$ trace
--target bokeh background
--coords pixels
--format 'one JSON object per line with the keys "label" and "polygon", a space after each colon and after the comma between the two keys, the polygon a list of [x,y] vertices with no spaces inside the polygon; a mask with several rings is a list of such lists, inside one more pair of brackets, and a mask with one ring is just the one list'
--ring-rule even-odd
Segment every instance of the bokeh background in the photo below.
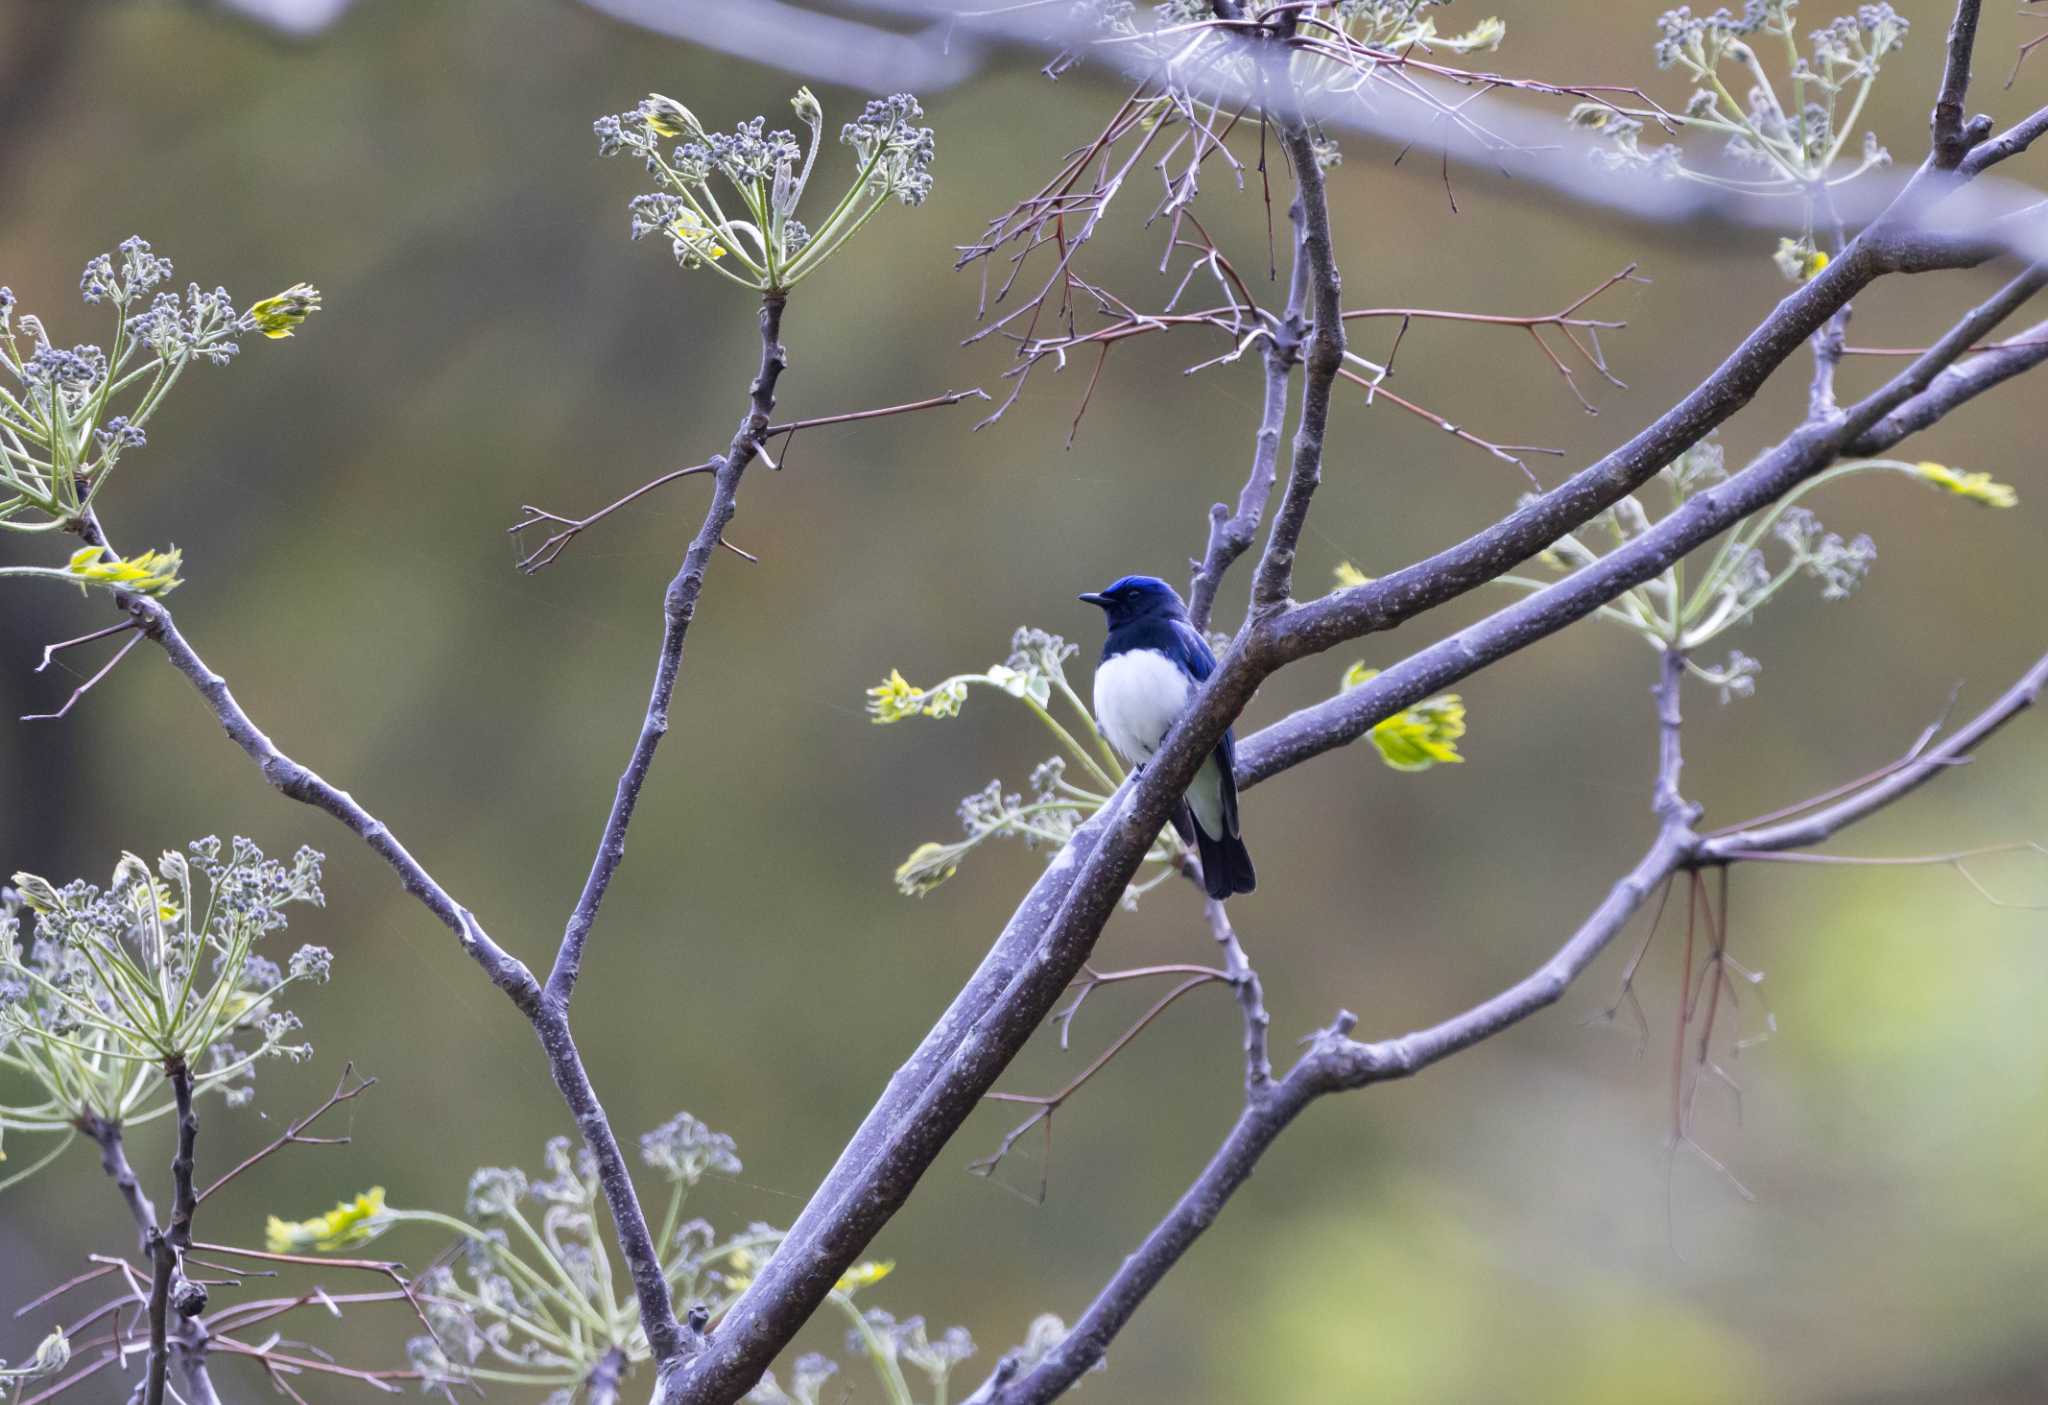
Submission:
{"label": "bokeh background", "polygon": [[[624,237],[636,169],[596,158],[588,124],[658,88],[718,125],[783,107],[799,78],[543,0],[369,0],[302,45],[185,5],[0,4],[0,276],[68,342],[105,336],[73,290],[86,257],[140,231],[188,275],[251,299],[306,278],[328,303],[300,336],[191,373],[103,507],[118,541],[184,547],[183,627],[280,744],[362,798],[523,958],[551,954],[646,696],[662,588],[701,512],[702,482],[674,485],[608,522],[531,580],[504,531],[523,502],[579,513],[726,442],[754,359],[747,297]],[[1652,1039],[1575,1021],[1609,1003],[1634,932],[1553,1011],[1411,1082],[1317,1105],[1116,1344],[1089,1397],[1137,1402],[2039,1399],[2048,1389],[2048,929],[2040,912],[1992,906],[1949,871],[1756,868],[1735,875],[1732,949],[1760,971],[1777,1035],[1739,1057],[1744,1105],[1708,1090],[1699,1135],[1757,1197],[1665,1146],[1677,947],[1660,941],[1640,977]],[[889,874],[915,843],[954,834],[954,801],[997,775],[1018,786],[1044,746],[1026,716],[979,693],[957,721],[873,729],[861,691],[893,665],[920,682],[1000,659],[1017,624],[1070,632],[1092,653],[1098,620],[1072,596],[1130,569],[1183,578],[1211,502],[1241,482],[1259,397],[1253,364],[1181,374],[1223,348],[1194,338],[1120,350],[1071,451],[1063,443],[1086,373],[1041,374],[1004,422],[975,434],[968,408],[804,435],[781,474],[752,473],[731,536],[763,560],[719,559],[693,632],[674,719],[577,997],[580,1041],[622,1135],[688,1109],[737,1138],[747,1169],[699,1196],[704,1214],[787,1223],[883,1082],[980,955],[1041,860],[993,847],[926,901],[898,896]],[[64,722],[0,727],[4,866],[68,878],[211,831],[327,850],[330,903],[291,934],[337,949],[336,980],[299,1001],[318,1056],[264,1072],[256,1108],[206,1112],[203,1162],[218,1170],[318,1100],[350,1058],[382,1081],[353,1111],[351,1148],[276,1157],[208,1211],[205,1236],[256,1241],[266,1212],[304,1216],[372,1183],[400,1204],[457,1208],[471,1167],[536,1163],[544,1139],[570,1130],[527,1029],[381,865],[329,821],[272,793],[158,656],[139,651]],[[1591,622],[1468,681],[1467,764],[1400,776],[1354,748],[1258,788],[1245,807],[1263,886],[1234,910],[1266,982],[1278,1050],[1346,1005],[1377,1035],[1462,1009],[1539,963],[1639,851],[1649,830],[1649,652]],[[1688,788],[1724,823],[1823,787],[1895,756],[1960,682],[1963,707],[1987,700],[2042,649],[2044,516],[2036,386],[2016,384],[1909,447],[2016,483],[2022,506],[1992,513],[1886,478],[1817,501],[1830,526],[1878,539],[1873,577],[1843,604],[1798,587],[1736,641],[1767,668],[1752,701],[1690,696]],[[1349,302],[1548,311],[1634,260],[1653,282],[1608,294],[1615,387],[1586,416],[1520,334],[1418,324],[1400,353],[1403,392],[1494,438],[1562,447],[1550,480],[1622,439],[1697,379],[1784,292],[1766,232],[1647,225],[1579,212],[1462,161],[1449,205],[1436,162],[1350,140],[1333,191]],[[1217,991],[1177,1006],[1060,1115],[1049,1167],[1029,1140],[1004,1175],[1043,1204],[965,1173],[1014,1118],[979,1115],[876,1245],[901,1265],[873,1302],[968,1327],[984,1347],[973,1380],[1040,1310],[1073,1317],[1204,1160],[1236,1109],[1238,1025]],[[977,281],[951,258],[1117,101],[1115,79],[1081,71],[1051,85],[1017,54],[928,103],[941,149],[930,203],[886,212],[789,306],[784,412],[819,415],[1000,382],[1002,349],[971,347]],[[1312,589],[1344,558],[1378,574],[1484,524],[1525,488],[1514,471],[1393,410],[1345,398],[1300,573]],[[2048,835],[2048,729],[2024,718],[1968,769],[1855,832],[1839,852],[1900,855]],[[85,1147],[0,1201],[0,1305],[12,1305],[133,1237]],[[1648,54],[1656,4],[1504,1],[1507,70],[1679,90]],[[30,674],[41,644],[102,624],[105,604],[23,587],[0,612],[0,709],[47,711],[78,678]],[[1991,286],[1991,272],[1888,282],[1857,305],[1856,342],[1908,346]],[[1947,11],[1914,1],[1915,34],[1873,103],[1873,127],[1904,160],[1918,159]],[[1250,726],[1329,692],[1354,657],[1379,665],[1501,601],[1485,594],[1268,685]],[[1169,889],[1111,926],[1105,962],[1210,959],[1194,898]],[[1103,992],[1077,1025],[1074,1051],[1035,1047],[1001,1086],[1055,1088],[1143,1005]],[[1137,196],[1099,241],[1094,271],[1143,306],[1166,296]],[[2005,119],[2040,101],[2043,76],[1997,87],[2025,24],[1988,6],[1979,103]],[[1263,203],[1212,175],[1204,215],[1243,268],[1263,268]],[[1731,460],[1776,440],[1803,408],[1802,366],[1728,428]],[[2003,899],[2048,901],[2043,864],[2014,858],[1979,870]],[[399,1356],[405,1322],[364,1313],[349,1328],[351,1360]],[[21,1356],[48,1322],[0,1320],[0,1356]],[[160,1181],[169,1128],[153,1124],[131,1150]],[[834,127],[869,95],[822,89]],[[438,1246],[390,1239],[378,1248],[420,1263]],[[222,1384],[246,1399],[269,1387],[226,1366]]]}

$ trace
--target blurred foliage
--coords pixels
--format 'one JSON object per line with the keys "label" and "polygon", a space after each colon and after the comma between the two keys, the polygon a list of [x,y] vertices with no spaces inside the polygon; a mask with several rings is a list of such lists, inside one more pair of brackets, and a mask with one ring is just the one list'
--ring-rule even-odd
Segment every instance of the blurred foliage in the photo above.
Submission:
{"label": "blurred foliage", "polygon": [[[777,107],[799,78],[667,42],[556,0],[364,1],[317,43],[284,46],[186,5],[0,6],[0,271],[35,306],[70,297],[81,248],[110,247],[137,228],[243,286],[320,285],[326,310],[293,352],[184,382],[151,423],[150,472],[125,476],[106,513],[117,544],[178,542],[201,570],[175,599],[192,640],[280,744],[362,798],[526,961],[551,955],[644,705],[662,589],[702,511],[690,479],[618,516],[601,546],[528,581],[502,533],[523,500],[586,510],[727,442],[757,355],[748,300],[621,251],[618,168],[592,159],[588,118],[649,91],[676,92],[713,128]],[[1690,1398],[2023,1400],[2039,1395],[2047,1065],[2030,1000],[2048,978],[2039,914],[1991,907],[1943,870],[1739,872],[1733,920],[1784,1032],[1743,1065],[1744,1110],[1702,1102],[1702,1134],[1760,1196],[1754,1206],[1659,1147],[1668,1112],[1660,1063],[1567,1018],[1607,1002],[1623,951],[1550,1015],[1418,1079],[1319,1108],[1296,1127],[1110,1354],[1116,1399],[1237,1403],[1283,1382],[1304,1398],[1592,1400]],[[1175,577],[1246,469],[1260,398],[1255,364],[1181,372],[1228,347],[1160,339],[1110,359],[1073,452],[1060,449],[1089,372],[1037,379],[1007,419],[977,436],[944,412],[807,432],[745,486],[731,535],[763,562],[718,561],[694,627],[672,726],[578,991],[579,1037],[613,1118],[646,1127],[684,1103],[749,1145],[746,1171],[706,1173],[694,1214],[785,1224],[881,1085],[972,968],[1037,865],[1019,854],[911,905],[888,882],[943,798],[1034,765],[1042,745],[998,708],[964,710],[939,746],[880,746],[852,692],[886,664],[933,679],[1025,619],[1079,632],[1076,588],[1134,569]],[[1487,746],[1416,784],[1336,757],[1246,793],[1266,883],[1234,912],[1284,1039],[1348,1004],[1375,1035],[1443,1016],[1527,973],[1636,856],[1649,821],[1651,666],[1588,625],[1459,685]],[[0,727],[7,871],[99,872],[112,845],[158,846],[210,827],[323,846],[349,982],[322,1000],[320,1059],[270,1068],[251,1116],[208,1119],[201,1157],[223,1169],[320,1099],[350,1054],[384,1080],[353,1113],[352,1148],[274,1156],[237,1182],[236,1204],[313,1207],[374,1183],[398,1206],[458,1204],[469,1166],[514,1164],[560,1127],[559,1102],[527,1030],[373,856],[269,789],[162,661],[140,649],[62,721]],[[1627,384],[1585,416],[1543,363],[1482,328],[1414,324],[1398,357],[1401,391],[1483,431],[1592,459],[1690,387],[1784,291],[1766,238],[1557,209],[1452,147],[1447,165],[1351,141],[1332,182],[1339,257],[1358,302],[1528,313],[1641,260],[1654,285],[1621,289],[1609,354]],[[1880,474],[1828,510],[1844,539],[1868,532],[1886,556],[1848,612],[1793,593],[1738,636],[1772,671],[1767,708],[1693,711],[1686,786],[1722,822],[1825,788],[1903,751],[1962,677],[1967,708],[2038,654],[2043,601],[2036,416],[2018,385],[1906,448],[1916,460],[1993,466],[2021,495],[2015,512],[1928,512],[1927,486]],[[1043,1208],[965,1174],[973,1128],[874,1247],[983,1342],[1017,1341],[1046,1309],[1072,1317],[1212,1150],[1239,1097],[1238,1029],[1223,1009],[1153,1027],[1065,1111]],[[942,270],[1123,96],[1098,72],[1047,83],[1021,58],[929,101],[945,177],[918,215],[850,244],[790,299],[785,412],[827,415],[994,381],[1008,361],[994,345],[963,352],[978,288]],[[1392,570],[1511,509],[1519,475],[1363,393],[1341,402],[1300,570]],[[1856,834],[1848,852],[1898,854],[2048,833],[2048,735],[2022,718],[1976,763]],[[25,1300],[131,1238],[111,1191],[82,1158],[0,1202],[0,1303]],[[1647,83],[1656,10],[1510,0],[1503,67],[1565,80]],[[23,588],[0,614],[0,673],[10,714],[48,711],[81,677],[30,673],[46,643],[108,624],[105,599]],[[1859,307],[1853,341],[1902,348],[1990,286],[1992,271],[1888,283]],[[1920,13],[1858,120],[1899,152],[1918,151],[1941,53]],[[1111,926],[1106,961],[1208,960],[1213,947],[1191,895],[1165,893]],[[1202,220],[1264,296],[1267,216],[1258,181],[1208,192]],[[1095,276],[1144,307],[1172,294],[1131,209],[1094,241]],[[1723,433],[1738,462],[1805,413],[1804,369],[1793,368]],[[1661,937],[1638,977],[1656,1039],[1671,1033],[1678,952]],[[1328,694],[1337,659],[1267,684],[1247,728]],[[1048,1039],[1013,1072],[1015,1087],[1057,1086],[1094,1052]],[[1991,74],[2027,30],[1988,7],[1979,68]],[[417,1328],[398,1312],[349,1326],[392,1360]],[[1499,603],[1464,600],[1383,643],[1406,648]],[[2025,78],[1972,96],[2003,123],[2040,100]],[[129,1152],[160,1191],[171,1139],[152,1123]],[[32,1359],[48,1321],[0,1327],[0,1358]],[[2015,862],[1995,891],[2040,901],[2039,870]],[[822,1319],[793,1352],[843,1351],[842,1322]],[[1896,362],[1851,357],[1844,385],[1871,385]],[[1384,363],[1394,327],[1373,323],[1355,349]],[[1240,573],[1218,603],[1226,627],[1244,604]],[[268,1390],[227,1364],[223,1389]],[[875,94],[820,92],[847,113]]]}

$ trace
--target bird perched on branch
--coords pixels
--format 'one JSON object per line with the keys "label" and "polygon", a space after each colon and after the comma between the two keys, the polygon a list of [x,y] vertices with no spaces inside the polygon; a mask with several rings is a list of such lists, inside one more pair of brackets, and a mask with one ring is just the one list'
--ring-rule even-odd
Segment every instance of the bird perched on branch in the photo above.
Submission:
{"label": "bird perched on branch", "polygon": [[[1140,768],[1155,754],[1170,728],[1186,710],[1196,689],[1215,669],[1215,658],[1205,638],[1192,626],[1181,598],[1169,584],[1154,577],[1135,575],[1121,578],[1102,591],[1077,597],[1104,610],[1108,631],[1094,680],[1094,712],[1104,736],[1127,761]],[[1228,729],[1187,790],[1172,822],[1183,840],[1197,845],[1208,895],[1219,900],[1255,889],[1253,864],[1240,834],[1238,800],[1234,778],[1235,735]]]}

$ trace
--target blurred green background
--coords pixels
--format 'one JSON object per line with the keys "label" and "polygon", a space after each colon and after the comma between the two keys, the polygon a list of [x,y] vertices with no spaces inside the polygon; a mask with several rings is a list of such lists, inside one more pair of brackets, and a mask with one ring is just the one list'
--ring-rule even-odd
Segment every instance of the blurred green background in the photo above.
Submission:
{"label": "blurred green background", "polygon": [[[9,1],[0,12],[0,275],[66,344],[107,334],[73,292],[84,259],[140,231],[189,276],[253,299],[305,278],[328,303],[301,335],[189,375],[103,507],[117,542],[183,546],[189,584],[174,601],[189,637],[282,746],[358,796],[529,963],[549,959],[644,704],[666,581],[702,511],[703,483],[676,484],[608,522],[531,580],[504,531],[523,502],[579,513],[726,442],[755,356],[746,295],[624,236],[637,169],[596,159],[588,124],[658,88],[716,124],[780,113],[798,79],[541,0],[369,0],[303,46],[185,7]],[[2043,915],[1989,905],[1950,871],[1756,868],[1735,875],[1733,950],[1761,971],[1779,1033],[1733,1066],[1747,1098],[1702,1095],[1699,1135],[1757,1195],[1664,1148],[1677,946],[1661,940],[1640,977],[1652,1040],[1574,1022],[1612,999],[1619,948],[1553,1011],[1412,1081],[1314,1107],[1117,1343],[1088,1397],[1119,1400],[2024,1400],[2048,1393],[2048,1035]],[[697,1206],[722,1220],[788,1222],[885,1079],[980,956],[1040,860],[994,847],[922,903],[895,894],[890,871],[919,840],[953,837],[956,798],[1044,754],[1028,718],[980,693],[956,722],[871,728],[861,691],[893,665],[920,683],[1001,658],[1016,624],[1070,632],[1092,656],[1099,621],[1072,596],[1130,569],[1183,579],[1212,501],[1241,483],[1259,401],[1254,364],[1180,374],[1225,348],[1193,333],[1120,349],[1071,452],[1062,446],[1087,371],[1039,375],[1004,422],[974,435],[972,407],[802,435],[781,474],[751,474],[731,537],[763,559],[714,563],[674,717],[577,997],[580,1042],[622,1136],[686,1108],[736,1137],[747,1168]],[[254,1108],[206,1110],[201,1169],[225,1167],[316,1101],[350,1058],[382,1081],[350,1116],[351,1149],[279,1156],[206,1210],[203,1237],[257,1241],[266,1212],[303,1216],[374,1182],[396,1203],[455,1209],[472,1166],[528,1164],[568,1125],[528,1030],[382,866],[330,821],[270,792],[159,655],[139,651],[64,722],[0,727],[5,868],[104,878],[116,857],[216,832],[327,850],[330,905],[291,933],[337,949],[336,981],[300,1000],[316,1059],[264,1071]],[[1468,682],[1468,764],[1407,777],[1353,748],[1256,789],[1245,808],[1263,886],[1233,910],[1268,988],[1277,1051],[1345,1005],[1377,1036],[1456,1011],[1540,963],[1647,839],[1651,656],[1625,635],[1588,623]],[[1633,260],[1652,281],[1603,298],[1616,373],[1587,417],[1520,334],[1417,324],[1400,352],[1397,385],[1476,433],[1568,451],[1533,463],[1549,482],[1620,440],[1701,376],[1784,291],[1767,234],[1592,218],[1461,162],[1452,212],[1435,161],[1350,141],[1333,189],[1348,302],[1534,313],[1557,307]],[[1819,789],[1895,756],[1961,681],[1965,708],[1998,691],[2042,649],[2045,476],[2029,381],[1907,447],[2017,484],[2020,509],[1992,513],[1884,478],[1815,501],[1830,527],[1878,539],[1873,577],[1845,604],[1797,588],[1735,642],[1766,665],[1753,701],[1690,696],[1688,788],[1723,823]],[[964,1173],[1014,1119],[997,1107],[974,1120],[875,1248],[902,1265],[871,1301],[974,1332],[974,1381],[1040,1310],[1073,1316],[1203,1162],[1236,1109],[1238,1024],[1225,994],[1205,990],[1174,1009],[1060,1116],[1049,1169],[1030,1140],[1004,1172],[1043,1205]],[[886,212],[789,305],[783,412],[813,416],[999,383],[1005,352],[971,347],[977,275],[949,273],[953,252],[1098,126],[1119,92],[1101,73],[1047,82],[1018,54],[927,103],[941,150],[930,203]],[[1515,471],[1396,411],[1346,396],[1300,572],[1311,590],[1344,558],[1377,575],[1486,523],[1525,490]],[[1897,855],[2048,835],[2048,730],[2034,717],[2003,734],[1980,763],[1858,830],[1841,852]],[[85,1147],[0,1202],[0,1304],[12,1304],[133,1238]],[[1504,70],[1677,89],[1649,60],[1654,3],[1505,3]],[[21,587],[0,615],[0,706],[48,711],[78,679],[29,673],[42,644],[105,623],[105,602]],[[1911,346],[1993,284],[1991,272],[1888,282],[1858,303],[1854,342]],[[1904,162],[1918,159],[1947,10],[1913,3],[1914,36],[1875,100],[1873,126]],[[1193,896],[1168,889],[1115,921],[1100,951],[1113,964],[1211,959]],[[1486,594],[1269,684],[1249,726],[1329,692],[1353,657],[1380,665],[1505,598]],[[1091,252],[1093,274],[1144,307],[1170,293],[1137,190]],[[1000,1086],[1056,1088],[1150,997],[1103,992],[1077,1024],[1074,1051],[1036,1047]],[[1984,17],[1982,104],[2005,120],[2039,101],[2042,78],[1996,87],[2025,25],[1996,5]],[[1215,173],[1201,209],[1241,268],[1263,270],[1264,208]],[[1777,439],[1804,408],[1801,364],[1729,427],[1731,462]],[[1979,870],[2005,899],[2048,900],[2045,865],[2012,858]],[[404,1321],[353,1318],[350,1360],[398,1355]],[[48,1323],[0,1321],[0,1356],[22,1356]],[[169,1129],[153,1124],[131,1150],[160,1182]],[[821,89],[834,129],[867,95]],[[377,1250],[422,1263],[437,1246],[392,1238]],[[227,1365],[221,1384],[243,1399],[269,1387]]]}

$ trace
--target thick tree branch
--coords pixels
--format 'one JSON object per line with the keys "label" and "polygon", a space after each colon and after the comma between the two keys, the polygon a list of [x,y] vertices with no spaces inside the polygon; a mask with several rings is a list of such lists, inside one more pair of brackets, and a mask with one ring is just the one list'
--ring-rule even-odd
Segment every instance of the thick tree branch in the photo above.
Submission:
{"label": "thick tree branch", "polygon": [[1521,563],[1639,487],[1743,408],[1778,368],[1872,281],[1903,263],[1901,246],[1880,229],[1867,230],[1817,277],[1786,297],[1711,374],[1675,405],[1623,445],[1557,487],[1458,544],[1376,580],[1311,601],[1288,613],[1275,629],[1274,644],[1290,661],[1372,632],[1383,631],[1480,586]]}
{"label": "thick tree branch", "polygon": [[1057,1398],[1101,1359],[1111,1339],[1214,1221],[1272,1143],[1312,1101],[1324,1094],[1408,1074],[1488,1036],[1557,1000],[1574,977],[1611,941],[1652,891],[1679,868],[1690,838],[1682,826],[1668,826],[1648,853],[1546,966],[1509,991],[1441,1025],[1369,1046],[1347,1038],[1354,1019],[1347,1013],[1315,1036],[1309,1052],[1279,1081],[1251,1097],[1216,1155],[1165,1217],[1125,1261],[1067,1335],[1032,1371],[997,1384],[1002,1372],[971,1399],[984,1405],[1034,1405]]}
{"label": "thick tree branch", "polygon": [[1969,357],[1942,371],[1925,390],[1909,398],[1845,447],[1846,457],[1878,456],[1910,435],[1934,425],[1954,409],[2048,359],[2048,321],[2043,321],[2009,339],[2009,345],[1997,346]]}
{"label": "thick tree branch", "polygon": [[[1919,235],[1900,216],[1866,233],[1822,274],[1786,300],[1707,383],[1620,452],[1504,523],[1364,598],[1382,613],[1360,608],[1359,592],[1341,592],[1349,618],[1319,602],[1278,613],[1242,634],[1144,772],[1074,836],[1064,854],[1041,876],[973,977],[885,1090],[769,1264],[725,1318],[703,1354],[664,1375],[661,1401],[725,1401],[745,1390],[910,1193],[918,1179],[1073,979],[1170,805],[1261,680],[1285,662],[1396,620],[1481,584],[1611,504],[1740,408],[1779,365],[1860,289],[1881,273],[1968,265],[1986,256],[1976,244]],[[1621,553],[1535,598],[1542,606],[1494,624],[1498,634],[1473,654],[1471,632],[1417,658],[1396,683],[1404,689],[1428,675],[1431,685],[1395,699],[1389,686],[1373,702],[1376,712],[1353,735],[1441,686],[1436,676],[1458,677],[1575,619],[1668,563]],[[1780,494],[1816,468],[1787,474],[1785,465],[1830,461],[1843,442],[1919,391],[1970,344],[1949,340],[1876,397],[1793,438],[1775,458],[1724,488]],[[1291,763],[1296,742],[1327,750],[1329,717],[1300,737],[1283,721],[1246,774]],[[1679,555],[1720,529],[1704,519],[1727,504],[1718,488],[1674,524],[1695,537],[1654,543]],[[1275,523],[1276,544],[1290,546],[1284,506]],[[1346,730],[1365,714],[1342,718]]]}
{"label": "thick tree branch", "polygon": [[[1243,632],[1146,770],[1072,837],[1066,855],[1042,875],[976,973],[884,1092],[772,1258],[725,1317],[701,1354],[665,1372],[657,1399],[663,1402],[726,1402],[746,1392],[899,1206],[1078,973],[1134,869],[1201,763],[1270,669],[1247,651]],[[1288,565],[1318,467],[1303,462],[1304,452],[1320,453],[1328,394],[1312,412],[1306,397],[1293,477],[1310,476],[1291,521],[1283,503],[1266,556],[1279,544]],[[1335,274],[1334,261],[1310,256],[1307,261],[1310,308],[1326,308],[1341,358],[1341,307],[1337,288],[1318,289],[1317,279]],[[1329,231],[1321,181],[1297,187],[1306,204],[1301,229]],[[1263,561],[1261,571],[1287,591],[1288,571]]]}
{"label": "thick tree branch", "polygon": [[2034,112],[1999,135],[1982,141],[1969,152],[1957,169],[1966,177],[1973,177],[2004,161],[2024,152],[2048,130],[2048,107]]}
{"label": "thick tree branch", "polygon": [[1733,862],[1745,853],[1813,844],[1902,798],[1927,780],[1949,771],[2048,689],[2048,654],[2038,660],[2012,687],[1947,739],[1845,799],[1787,823],[1702,840],[1690,827],[1698,812],[1681,794],[1678,695],[1684,667],[1676,655],[1666,655],[1655,692],[1659,722],[1659,755],[1653,807],[1662,819],[1657,837],[1646,854],[1548,962],[1516,985],[1450,1019],[1410,1034],[1367,1044],[1349,1038],[1355,1019],[1347,1012],[1312,1038],[1310,1050],[1276,1085],[1249,1089],[1245,1107],[1216,1155],[1168,1214],[1118,1270],[1062,1342],[1031,1371],[1019,1377],[1015,1359],[1006,1359],[971,1399],[971,1405],[1038,1405],[1061,1395],[1101,1360],[1110,1340],[1213,1222],[1268,1148],[1310,1102],[1323,1095],[1412,1075],[1434,1063],[1483,1041],[1555,1003],[1623,929],[1652,893],[1682,870]]}
{"label": "thick tree branch", "polygon": [[[1805,424],[1737,475],[1696,496],[1649,531],[1577,573],[1394,665],[1357,689],[1295,713],[1239,743],[1238,784],[1247,786],[1329,749],[1356,739],[1387,717],[1590,613],[1625,589],[1647,579],[1855,448],[1860,453],[1890,446],[1865,437],[1888,416],[1918,401],[1977,338],[1989,331],[2048,282],[2037,267],[2024,272],[1964,318],[1897,377],[1853,407],[1824,422]],[[1966,375],[1954,393],[1944,394],[1947,409],[1963,402],[1962,384],[1979,391],[1996,381]],[[1278,626],[1285,633],[1294,621],[1291,613]]]}

